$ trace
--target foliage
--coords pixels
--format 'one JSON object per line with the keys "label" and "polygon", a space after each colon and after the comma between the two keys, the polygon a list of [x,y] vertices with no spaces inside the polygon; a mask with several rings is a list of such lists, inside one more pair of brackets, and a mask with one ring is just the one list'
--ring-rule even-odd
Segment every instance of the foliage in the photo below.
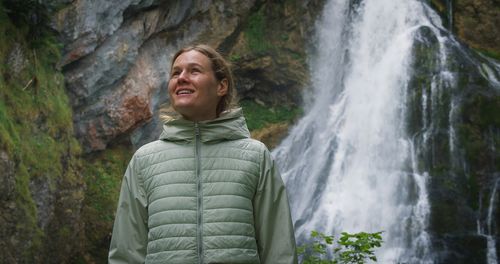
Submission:
{"label": "foliage", "polygon": [[342,232],[340,237],[337,241],[334,241],[334,237],[316,231],[312,231],[311,234],[312,241],[303,245],[298,248],[298,253],[302,258],[303,264],[337,264],[350,263],[361,264],[366,263],[367,260],[377,261],[374,251],[374,249],[380,247],[382,243],[382,239],[381,232],[371,233],[362,232],[353,234]]}
{"label": "foliage", "polygon": [[251,100],[243,100],[239,103],[245,112],[245,116],[249,130],[251,131],[263,128],[264,127],[269,124],[285,122],[289,122],[293,120],[302,113],[302,108],[294,108],[283,106],[278,106],[270,108],[259,104]]}

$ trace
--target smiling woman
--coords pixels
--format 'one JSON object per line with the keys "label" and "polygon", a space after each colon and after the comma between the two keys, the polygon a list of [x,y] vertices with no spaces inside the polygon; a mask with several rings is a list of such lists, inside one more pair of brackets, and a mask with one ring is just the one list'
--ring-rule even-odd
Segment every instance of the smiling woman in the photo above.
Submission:
{"label": "smiling woman", "polygon": [[109,263],[270,263],[297,263],[294,234],[291,220],[287,195],[281,178],[267,148],[260,142],[249,138],[249,132],[241,109],[231,108],[234,91],[233,78],[228,64],[220,54],[205,44],[181,49],[173,58],[168,89],[172,108],[178,115],[167,118],[160,139],[142,147],[134,154],[123,179],[109,254]]}

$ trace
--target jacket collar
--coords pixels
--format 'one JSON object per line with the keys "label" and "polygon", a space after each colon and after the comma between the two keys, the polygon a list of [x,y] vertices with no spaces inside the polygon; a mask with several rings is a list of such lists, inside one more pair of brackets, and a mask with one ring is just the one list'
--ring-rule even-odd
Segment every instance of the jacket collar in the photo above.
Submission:
{"label": "jacket collar", "polygon": [[195,127],[198,126],[201,141],[205,143],[214,141],[231,140],[246,138],[250,137],[250,135],[241,108],[237,108],[222,113],[220,117],[212,120],[197,122],[193,122],[180,117],[171,119],[165,122],[163,126],[163,131],[160,136],[160,140],[175,141],[193,141],[195,137]]}

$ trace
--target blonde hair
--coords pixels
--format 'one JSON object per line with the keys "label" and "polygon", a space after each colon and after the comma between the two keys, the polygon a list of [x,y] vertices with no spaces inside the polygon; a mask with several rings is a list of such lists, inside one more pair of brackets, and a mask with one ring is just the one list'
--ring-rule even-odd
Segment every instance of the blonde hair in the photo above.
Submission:
{"label": "blonde hair", "polygon": [[[215,77],[218,81],[227,80],[227,92],[220,100],[216,109],[216,116],[219,117],[221,113],[236,106],[236,91],[234,87],[234,81],[233,76],[229,62],[218,52],[210,46],[203,44],[188,46],[181,49],[175,53],[171,61],[170,68],[172,69],[175,60],[183,53],[194,50],[203,54],[210,60],[212,69]],[[160,109],[160,118],[165,121],[171,119],[175,116],[178,116],[172,106]]]}

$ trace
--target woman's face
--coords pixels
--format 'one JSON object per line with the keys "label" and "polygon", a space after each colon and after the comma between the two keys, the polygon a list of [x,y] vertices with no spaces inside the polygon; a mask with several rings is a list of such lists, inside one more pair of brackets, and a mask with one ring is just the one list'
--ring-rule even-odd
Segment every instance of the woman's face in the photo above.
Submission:
{"label": "woman's face", "polygon": [[189,120],[194,121],[199,121],[208,120],[216,118],[216,110],[221,97],[227,93],[227,80],[218,81],[215,77],[209,58],[203,54],[195,50],[190,50],[179,55],[175,60],[172,67],[168,88],[171,104],[175,110]]}

